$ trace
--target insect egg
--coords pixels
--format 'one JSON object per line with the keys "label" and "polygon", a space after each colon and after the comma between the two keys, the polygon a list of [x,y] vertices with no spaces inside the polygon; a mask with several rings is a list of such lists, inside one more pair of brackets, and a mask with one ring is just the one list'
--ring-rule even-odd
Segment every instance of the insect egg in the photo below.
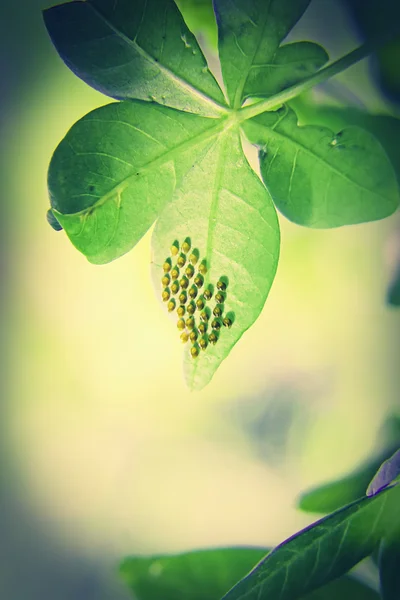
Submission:
{"label": "insect egg", "polygon": [[179,285],[178,281],[175,281],[171,286],[171,290],[172,294],[176,294],[179,290]]}
{"label": "insect egg", "polygon": [[203,294],[206,300],[209,301],[212,297],[212,293],[211,288],[210,290],[209,288],[205,290]]}
{"label": "insect egg", "polygon": [[169,312],[173,312],[175,308],[176,304],[174,299],[171,299],[168,303],[167,307]]}
{"label": "insect egg", "polygon": [[192,331],[191,332],[189,336],[190,340],[190,341],[194,343],[194,341],[195,343],[198,337],[198,333],[194,330]]}
{"label": "insect egg", "polygon": [[192,286],[189,290],[189,295],[192,299],[196,298],[198,292],[196,287]]}
{"label": "insect egg", "polygon": [[188,253],[190,249],[190,245],[188,241],[186,240],[185,240],[182,245],[182,251],[187,254]]}
{"label": "insect egg", "polygon": [[223,312],[221,306],[217,305],[214,309],[213,312],[214,316],[219,317],[221,317]]}
{"label": "insect egg", "polygon": [[177,263],[179,267],[183,267],[185,265],[186,261],[186,256],[184,254],[180,254],[180,255],[177,260]]}
{"label": "insect egg", "polygon": [[228,328],[230,328],[232,325],[232,320],[227,317],[223,319],[223,325]]}
{"label": "insect egg", "polygon": [[205,304],[203,299],[201,298],[200,298],[196,301],[196,305],[199,310],[202,310],[204,308]]}
{"label": "insect egg", "polygon": [[199,288],[202,286],[204,281],[202,276],[201,275],[197,275],[194,280],[195,285]]}
{"label": "insect egg", "polygon": [[164,289],[162,293],[162,298],[164,302],[168,301],[170,297],[170,293],[168,289]]}
{"label": "insect egg", "polygon": [[192,330],[194,328],[195,322],[194,318],[193,317],[189,317],[186,322],[186,325],[189,330]]}
{"label": "insect egg", "polygon": [[161,281],[163,286],[163,287],[167,287],[169,285],[170,281],[170,276],[167,274],[163,276]]}
{"label": "insect egg", "polygon": [[219,330],[221,327],[221,323],[218,319],[214,319],[211,324],[212,329]]}
{"label": "insect egg", "polygon": [[200,274],[205,275],[207,272],[207,268],[205,262],[206,261],[202,261],[198,268]]}
{"label": "insect egg", "polygon": [[188,265],[185,271],[186,276],[190,279],[193,276],[194,272],[194,267],[192,265]]}
{"label": "insect egg", "polygon": [[202,313],[201,311],[200,317],[201,321],[206,322],[208,322],[209,318],[209,316],[204,310]]}
{"label": "insect egg", "polygon": [[179,245],[176,243],[175,243],[171,246],[170,253],[171,251],[171,255],[176,256],[178,253],[179,249]]}
{"label": "insect egg", "polygon": [[166,261],[165,263],[164,261],[163,268],[164,272],[167,273],[171,270],[171,266],[170,262]]}
{"label": "insect egg", "polygon": [[204,337],[202,337],[199,341],[200,348],[203,350],[205,350],[207,347],[207,339]]}
{"label": "insect egg", "polygon": [[180,280],[180,285],[182,289],[187,289],[189,284],[188,278],[184,277]]}
{"label": "insect egg", "polygon": [[187,307],[187,310],[188,314],[193,315],[196,310],[196,307],[194,303],[192,302],[190,302]]}
{"label": "insect egg", "polygon": [[183,317],[185,313],[185,306],[181,305],[180,305],[177,310],[177,313],[179,317]]}
{"label": "insect egg", "polygon": [[208,338],[210,343],[214,345],[215,345],[218,339],[217,335],[213,332],[211,332]]}
{"label": "insect egg", "polygon": [[225,299],[225,295],[221,292],[218,292],[215,297],[216,302],[220,304],[224,303]]}
{"label": "insect egg", "polygon": [[194,253],[192,253],[189,258],[189,259],[193,266],[194,265],[196,264],[198,260],[198,256]]}
{"label": "insect egg", "polygon": [[175,266],[171,271],[171,273],[170,274],[172,279],[177,279],[179,276],[179,269]]}
{"label": "insect egg", "polygon": [[185,328],[185,320],[181,318],[180,318],[177,323],[177,328],[180,330],[184,330]]}
{"label": "insect egg", "polygon": [[208,324],[206,323],[208,322],[203,322],[199,324],[198,329],[201,334],[202,334],[206,333]]}
{"label": "insect egg", "polygon": [[192,346],[191,351],[190,349],[191,355],[194,358],[198,357],[199,353],[199,350],[197,346]]}
{"label": "insect egg", "polygon": [[220,280],[217,282],[217,286],[218,290],[223,291],[225,291],[227,286],[226,285],[223,281]]}
{"label": "insect egg", "polygon": [[187,332],[183,332],[180,337],[180,338],[182,342],[182,343],[186,343],[189,339],[189,336]]}
{"label": "insect egg", "polygon": [[179,296],[179,301],[181,304],[185,304],[187,300],[187,295],[185,291],[182,291],[180,295]]}

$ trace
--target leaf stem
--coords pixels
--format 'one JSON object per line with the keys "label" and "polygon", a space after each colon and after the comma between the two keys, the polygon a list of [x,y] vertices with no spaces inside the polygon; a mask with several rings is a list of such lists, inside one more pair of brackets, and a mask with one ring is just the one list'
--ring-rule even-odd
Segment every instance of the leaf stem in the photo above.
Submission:
{"label": "leaf stem", "polygon": [[280,107],[284,103],[315,86],[350,67],[359,61],[365,58],[379,47],[388,41],[387,36],[385,39],[375,40],[372,42],[368,42],[357,48],[319,71],[315,74],[271,97],[253,104],[245,107],[238,111],[237,118],[239,122],[252,118],[264,112],[274,110]]}

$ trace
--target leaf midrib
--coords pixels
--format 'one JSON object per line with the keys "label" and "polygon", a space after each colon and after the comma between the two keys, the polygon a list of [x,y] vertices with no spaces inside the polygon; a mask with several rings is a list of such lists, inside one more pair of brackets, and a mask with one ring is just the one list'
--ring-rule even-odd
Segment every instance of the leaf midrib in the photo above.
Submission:
{"label": "leaf midrib", "polygon": [[[181,86],[192,94],[192,96],[198,96],[204,104],[212,105],[219,114],[227,113],[228,107],[221,104],[203,92],[198,89],[189,82],[175,73],[170,69],[155,59],[136,42],[136,36],[134,40],[131,39],[120,30],[91,3],[91,0],[86,0],[95,14],[109,27],[128,45],[134,48],[140,55],[162,71],[179,86]],[[216,86],[219,86],[215,79]]]}

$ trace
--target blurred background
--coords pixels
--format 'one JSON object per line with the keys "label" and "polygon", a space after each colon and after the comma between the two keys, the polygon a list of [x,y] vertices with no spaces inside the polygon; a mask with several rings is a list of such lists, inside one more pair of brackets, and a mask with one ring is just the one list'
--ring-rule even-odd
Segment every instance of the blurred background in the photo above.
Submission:
{"label": "blurred background", "polygon": [[[92,266],[74,249],[63,232],[57,233],[47,225],[47,167],[54,148],[77,119],[110,100],[80,82],[64,65],[49,41],[40,12],[55,2],[44,0],[22,0],[0,6],[0,145],[2,194],[0,227],[2,324],[0,443],[0,598],[15,600],[123,600],[128,597],[115,572],[119,560],[127,554],[175,551],[230,544],[275,545],[314,519],[296,510],[296,498],[307,488],[348,473],[370,455],[380,438],[382,425],[391,414],[399,414],[400,311],[385,304],[386,290],[396,266],[400,225],[399,215],[380,222],[326,231],[307,230],[280,218],[282,233],[281,257],[276,279],[261,317],[239,342],[207,388],[199,393],[190,393],[183,384],[180,343],[150,284],[150,232],[128,255],[106,266]],[[400,107],[399,45],[393,44],[372,61],[365,60],[296,102],[301,120],[326,122],[339,129],[348,121],[369,126],[379,136],[397,167],[400,162],[398,143]],[[289,40],[308,39],[323,43],[333,60],[360,44],[375,22],[372,2],[314,0]],[[215,64],[216,31],[210,0],[179,0],[189,26],[199,35],[211,64]],[[311,100],[320,102],[318,111],[310,105]]]}

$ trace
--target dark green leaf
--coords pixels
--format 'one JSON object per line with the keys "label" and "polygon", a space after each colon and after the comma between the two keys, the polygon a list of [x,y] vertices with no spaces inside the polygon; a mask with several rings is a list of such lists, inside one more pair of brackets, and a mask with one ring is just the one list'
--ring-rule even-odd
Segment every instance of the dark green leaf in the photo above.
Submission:
{"label": "dark green leaf", "polygon": [[243,127],[249,140],[260,147],[260,161],[262,177],[278,208],[287,218],[301,225],[318,228],[327,228],[381,219],[390,215],[397,209],[399,202],[399,193],[393,168],[379,142],[368,132],[356,127],[349,127],[335,134],[329,128],[312,126],[299,127],[295,111],[283,106],[279,111],[266,113],[244,123]]}
{"label": "dark green leaf", "polygon": [[93,263],[104,263],[114,259],[131,249],[148,229],[171,198],[182,177],[192,165],[207,140],[217,133],[218,121],[181,112],[155,104],[138,101],[127,101],[107,105],[91,112],[76,123],[70,130],[54,152],[49,168],[48,183],[53,212],[74,245]]}
{"label": "dark green leaf", "polygon": [[380,600],[380,596],[377,592],[356,579],[348,576],[344,576],[312,592],[301,597],[304,600]]}
{"label": "dark green leaf", "polygon": [[[208,269],[200,293],[211,284],[213,291],[212,301],[206,302],[210,315],[207,334],[211,333],[217,283],[221,278],[228,284],[222,306],[223,314],[232,320],[231,328],[220,326],[217,344],[210,344],[196,359],[190,355],[191,345],[187,344],[184,357],[185,378],[190,388],[200,390],[210,381],[216,370],[242,335],[254,322],[262,310],[274,278],[278,261],[280,240],[278,220],[275,209],[267,191],[248,163],[243,153],[238,132],[231,129],[220,135],[190,171],[177,191],[174,201],[166,207],[156,224],[152,240],[153,256],[153,276],[156,288],[161,293],[162,268],[174,240],[178,240],[180,244],[188,237],[200,254],[199,263],[204,261]],[[195,314],[195,327],[199,325],[199,310]]]}
{"label": "dark green leaf", "polygon": [[[245,97],[254,94],[258,84],[253,77],[252,70],[258,73],[264,82],[268,78],[270,65],[275,64],[277,50],[281,42],[304,12],[311,0],[214,0],[214,8],[217,18],[219,42],[218,43],[223,77],[231,105],[235,108],[239,108]],[[315,52],[310,64],[307,59],[304,71],[303,78],[309,71],[311,63],[315,63]],[[267,70],[262,67],[256,65],[265,65]]]}
{"label": "dark green leaf", "polygon": [[124,580],[138,600],[217,600],[239,579],[249,572],[252,567],[266,555],[268,549],[247,547],[235,547],[195,551],[182,554],[147,557],[128,557],[121,563],[120,572]]}
{"label": "dark green leaf", "polygon": [[399,449],[381,465],[367,488],[367,495],[369,496],[374,495],[394,481],[400,474],[400,449]]}
{"label": "dark green leaf", "polygon": [[400,263],[397,268],[390,284],[388,288],[387,295],[387,302],[392,305],[398,307],[400,306]]}
{"label": "dark green leaf", "polygon": [[88,84],[105,94],[118,99],[134,98],[153,101],[183,110],[208,116],[220,115],[225,103],[223,94],[211,73],[195,38],[189,30],[173,0],[88,0],[69,2],[44,11],[45,24],[59,54],[70,69]]}
{"label": "dark green leaf", "polygon": [[227,600],[268,600],[276,598],[280,600],[295,600],[344,574],[366,556],[370,555],[379,542],[400,520],[399,508],[400,502],[400,486],[393,486],[372,497],[362,499],[317,522],[291,538],[273,550],[255,569],[223,597]]}
{"label": "dark green leaf", "polygon": [[400,596],[400,528],[394,525],[393,530],[390,535],[383,539],[380,546],[378,563],[379,567],[380,583],[382,600],[399,600]]}

